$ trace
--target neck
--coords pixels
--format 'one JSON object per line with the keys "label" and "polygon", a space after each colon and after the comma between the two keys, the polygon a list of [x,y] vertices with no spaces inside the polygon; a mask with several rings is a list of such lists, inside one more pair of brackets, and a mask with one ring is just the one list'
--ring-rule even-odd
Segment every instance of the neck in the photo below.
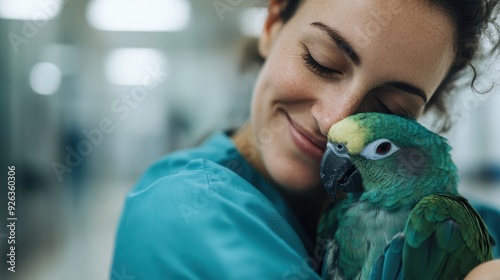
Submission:
{"label": "neck", "polygon": [[240,154],[244,157],[249,164],[254,168],[267,180],[273,184],[275,183],[266,168],[262,159],[259,151],[260,149],[258,144],[253,136],[251,125],[247,124],[237,131],[231,138]]}
{"label": "neck", "polygon": [[[317,224],[325,208],[334,201],[325,191],[323,187],[319,186],[315,189],[304,191],[292,191],[287,189],[286,186],[280,186],[271,176],[265,167],[260,154],[258,145],[253,136],[251,125],[246,125],[236,132],[232,137],[233,142],[238,150],[242,155],[250,164],[254,168],[269,182],[278,190],[293,212],[313,243],[315,241]],[[305,244],[308,250],[313,250],[314,246],[310,247]]]}

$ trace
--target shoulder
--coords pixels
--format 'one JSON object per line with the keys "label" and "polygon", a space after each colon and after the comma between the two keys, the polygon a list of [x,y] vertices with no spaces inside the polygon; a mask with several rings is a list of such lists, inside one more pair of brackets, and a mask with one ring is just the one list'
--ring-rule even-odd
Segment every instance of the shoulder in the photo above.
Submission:
{"label": "shoulder", "polygon": [[202,278],[221,279],[290,278],[297,269],[303,274],[315,276],[314,272],[307,264],[307,254],[300,239],[285,218],[281,216],[270,201],[250,184],[233,171],[218,163],[205,159],[195,159],[184,164],[183,168],[167,174],[144,186],[140,186],[128,194],[117,233],[113,270],[119,271],[122,266],[130,269],[130,275],[154,279],[164,277],[175,279],[180,278],[198,279]]}
{"label": "shoulder", "polygon": [[[151,206],[159,204],[158,210],[169,214],[163,218],[170,219],[177,216],[182,217],[186,222],[190,222],[199,213],[213,209],[219,211],[218,207],[227,207],[244,208],[250,206],[247,204],[257,204],[264,209],[272,210],[273,206],[257,189],[231,169],[207,159],[194,159],[184,164],[177,170],[171,171],[160,177],[153,180],[146,175],[139,183],[137,187],[130,191],[126,200],[125,210],[136,212],[149,212]],[[210,204],[211,208],[207,209]]]}

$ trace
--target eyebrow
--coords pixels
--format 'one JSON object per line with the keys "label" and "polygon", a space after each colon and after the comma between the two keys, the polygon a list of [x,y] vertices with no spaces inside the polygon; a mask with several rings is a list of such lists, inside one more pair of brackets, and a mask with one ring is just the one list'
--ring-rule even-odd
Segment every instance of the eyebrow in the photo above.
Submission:
{"label": "eyebrow", "polygon": [[327,34],[331,39],[344,54],[346,54],[355,65],[358,66],[362,63],[359,57],[352,47],[347,41],[338,31],[333,28],[326,25],[320,22],[314,22],[310,25],[317,27]]}
{"label": "eyebrow", "polygon": [[[355,52],[353,48],[341,34],[335,29],[320,22],[314,22],[310,24],[316,27],[328,35],[331,39],[344,54],[348,56],[351,61],[357,66],[361,65],[361,60],[357,53]],[[424,100],[424,103],[427,103],[427,97],[424,91],[420,88],[416,86],[403,82],[391,82],[386,85],[402,90],[406,92],[412,94],[419,96]]]}

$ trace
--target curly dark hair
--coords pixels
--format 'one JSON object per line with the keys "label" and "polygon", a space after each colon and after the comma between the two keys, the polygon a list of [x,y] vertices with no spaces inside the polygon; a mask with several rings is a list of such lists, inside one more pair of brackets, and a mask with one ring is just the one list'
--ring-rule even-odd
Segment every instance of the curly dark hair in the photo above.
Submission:
{"label": "curly dark hair", "polygon": [[[447,75],[443,80],[432,97],[428,102],[425,108],[425,112],[432,110],[436,112],[440,119],[439,132],[445,132],[451,127],[452,121],[445,100],[448,95],[457,87],[457,80],[462,76],[464,71],[468,65],[472,73],[472,78],[470,82],[470,86],[474,92],[485,93],[491,91],[492,87],[485,91],[480,91],[476,89],[475,84],[478,72],[472,60],[483,58],[497,54],[500,46],[500,30],[498,14],[500,9],[499,4],[500,0],[430,0],[430,2],[448,14],[455,24],[457,32],[455,47],[456,58]],[[288,21],[295,13],[299,6],[304,0],[282,0],[282,9],[280,14],[284,22]],[[489,40],[492,47],[489,51],[480,52],[482,43],[482,39]]]}

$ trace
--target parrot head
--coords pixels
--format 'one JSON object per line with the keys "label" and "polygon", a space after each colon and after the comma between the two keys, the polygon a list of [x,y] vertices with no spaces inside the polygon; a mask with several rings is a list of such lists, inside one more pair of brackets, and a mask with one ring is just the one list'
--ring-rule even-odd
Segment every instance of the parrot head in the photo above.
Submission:
{"label": "parrot head", "polygon": [[398,116],[379,113],[360,113],[346,118],[333,125],[329,130],[327,147],[321,162],[320,173],[321,179],[328,192],[334,197],[337,190],[353,193],[361,193],[362,198],[369,200],[375,203],[389,203],[406,199],[408,203],[412,203],[429,194],[438,192],[447,193],[456,193],[458,179],[456,169],[449,153],[451,149],[446,139],[428,130],[414,120]]}

